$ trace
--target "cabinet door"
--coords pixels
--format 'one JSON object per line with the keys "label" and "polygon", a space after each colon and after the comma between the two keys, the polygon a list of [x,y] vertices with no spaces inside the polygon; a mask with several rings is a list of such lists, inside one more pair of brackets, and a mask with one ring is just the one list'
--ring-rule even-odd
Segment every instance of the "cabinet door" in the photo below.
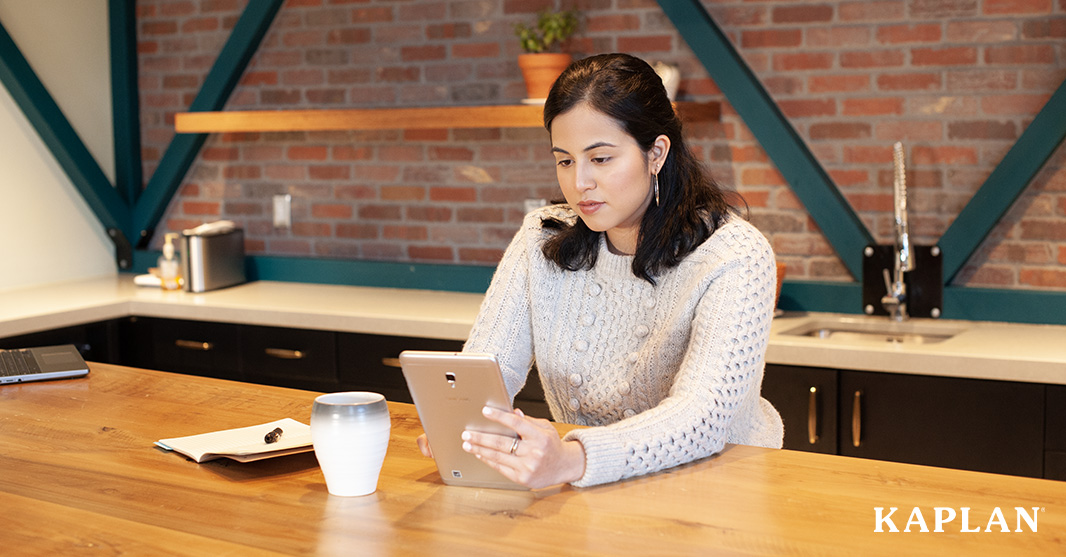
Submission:
{"label": "cabinet door", "polygon": [[136,351],[137,365],[151,369],[238,380],[242,379],[240,368],[240,326],[235,324],[139,317],[136,321],[135,334],[148,344]]}
{"label": "cabinet door", "polygon": [[762,387],[762,396],[772,403],[781,415],[784,423],[784,448],[789,449],[832,454],[837,453],[837,372],[833,370],[807,367],[767,364]]}
{"label": "cabinet door", "polygon": [[1045,451],[1045,460],[1044,477],[1049,479],[1066,480],[1066,385],[1047,385],[1046,392]]}
{"label": "cabinet door", "polygon": [[244,380],[264,384],[319,391],[336,391],[340,389],[337,373],[336,332],[260,326],[243,326],[242,331],[242,367]]}
{"label": "cabinet door", "polygon": [[1014,475],[1042,477],[1044,433],[1044,386],[1036,384],[881,373],[840,371],[840,454],[850,456]]}
{"label": "cabinet door", "polygon": [[113,320],[66,327],[9,337],[0,339],[0,348],[8,349],[69,344],[73,344],[87,362],[119,363],[118,335],[119,325],[118,320]]}

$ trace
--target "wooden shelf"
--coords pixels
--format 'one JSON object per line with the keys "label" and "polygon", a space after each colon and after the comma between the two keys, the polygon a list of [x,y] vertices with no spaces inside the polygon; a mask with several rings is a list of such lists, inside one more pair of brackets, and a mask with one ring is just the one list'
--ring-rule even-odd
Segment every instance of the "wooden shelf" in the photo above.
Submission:
{"label": "wooden shelf", "polygon": [[[278,110],[195,112],[178,113],[175,117],[175,128],[178,133],[260,132],[410,129],[513,127],[541,127],[543,107],[539,105],[483,105],[478,106],[400,108],[306,110]],[[684,121],[718,121],[720,117],[720,102],[697,103],[683,102],[675,104]]]}

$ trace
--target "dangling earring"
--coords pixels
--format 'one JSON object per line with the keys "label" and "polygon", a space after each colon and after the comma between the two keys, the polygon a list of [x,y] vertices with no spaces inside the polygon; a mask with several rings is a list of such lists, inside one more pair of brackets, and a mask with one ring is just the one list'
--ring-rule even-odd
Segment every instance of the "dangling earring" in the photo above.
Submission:
{"label": "dangling earring", "polygon": [[657,173],[654,176],[654,194],[656,206],[659,206],[659,183]]}

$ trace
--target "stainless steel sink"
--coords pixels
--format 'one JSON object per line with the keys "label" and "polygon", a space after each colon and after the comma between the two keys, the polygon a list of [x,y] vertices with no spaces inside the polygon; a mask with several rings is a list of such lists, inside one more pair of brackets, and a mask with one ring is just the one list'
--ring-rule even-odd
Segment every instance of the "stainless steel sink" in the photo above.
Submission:
{"label": "stainless steel sink", "polygon": [[966,330],[963,326],[933,321],[915,320],[901,322],[873,319],[851,318],[819,318],[781,333],[785,335],[809,337],[842,341],[850,341],[905,344],[931,344],[945,341]]}

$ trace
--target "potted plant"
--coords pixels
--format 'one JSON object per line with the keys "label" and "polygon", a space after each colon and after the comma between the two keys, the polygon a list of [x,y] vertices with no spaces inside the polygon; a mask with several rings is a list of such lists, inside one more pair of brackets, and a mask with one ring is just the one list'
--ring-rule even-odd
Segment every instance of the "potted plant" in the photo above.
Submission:
{"label": "potted plant", "polygon": [[515,31],[524,53],[519,55],[518,62],[526,83],[527,93],[530,100],[543,100],[547,94],[555,80],[572,61],[571,54],[558,52],[560,45],[575,33],[578,26],[578,13],[574,10],[561,11],[555,12],[546,10],[539,13],[535,25],[515,24]]}

